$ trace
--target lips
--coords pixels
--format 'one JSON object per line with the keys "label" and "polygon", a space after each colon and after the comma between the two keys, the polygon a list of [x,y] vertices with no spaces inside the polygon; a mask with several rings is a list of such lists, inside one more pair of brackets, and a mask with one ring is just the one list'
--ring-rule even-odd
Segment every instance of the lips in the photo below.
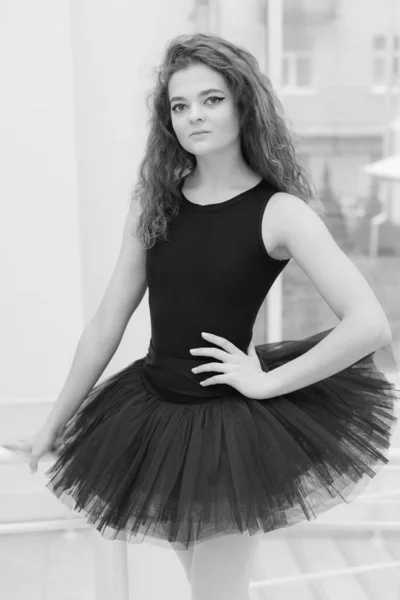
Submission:
{"label": "lips", "polygon": [[193,132],[191,135],[191,136],[204,133],[209,133],[209,131],[201,130],[199,131]]}

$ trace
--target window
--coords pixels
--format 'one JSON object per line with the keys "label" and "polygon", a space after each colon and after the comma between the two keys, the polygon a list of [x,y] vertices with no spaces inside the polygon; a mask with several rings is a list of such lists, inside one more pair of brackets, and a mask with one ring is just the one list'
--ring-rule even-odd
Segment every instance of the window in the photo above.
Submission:
{"label": "window", "polygon": [[[388,82],[392,91],[398,92],[400,83],[399,78],[400,74],[399,70],[400,60],[400,35],[393,36],[385,35],[375,35],[372,44],[372,82],[373,90],[377,92],[387,92]],[[391,44],[393,45],[391,49]]]}
{"label": "window", "polygon": [[282,84],[285,91],[291,90],[296,91],[308,90],[311,88],[312,80],[311,72],[312,56],[310,51],[304,50],[285,50],[283,53],[283,69],[282,74],[283,80]]}

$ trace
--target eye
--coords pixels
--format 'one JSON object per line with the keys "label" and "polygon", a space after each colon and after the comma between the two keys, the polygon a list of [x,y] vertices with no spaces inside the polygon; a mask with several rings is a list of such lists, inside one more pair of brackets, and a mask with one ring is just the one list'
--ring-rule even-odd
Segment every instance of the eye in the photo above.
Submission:
{"label": "eye", "polygon": [[174,105],[174,108],[173,106],[172,111],[176,112],[180,112],[182,111],[178,111],[175,109],[179,106],[185,106],[182,103]]}
{"label": "eye", "polygon": [[208,98],[207,101],[213,99],[215,99],[219,101],[218,103],[217,101],[217,104],[224,99],[225,98],[223,98],[216,96],[212,96]]}
{"label": "eye", "polygon": [[[212,105],[218,104],[225,98],[221,97],[215,96],[211,96],[204,102],[208,102],[208,100],[211,100],[214,99],[219,101],[215,103],[213,101]],[[181,103],[174,105],[174,107],[172,109],[173,112],[178,112],[179,113],[183,111],[178,110],[178,111],[175,109],[179,106],[185,106],[185,104]]]}

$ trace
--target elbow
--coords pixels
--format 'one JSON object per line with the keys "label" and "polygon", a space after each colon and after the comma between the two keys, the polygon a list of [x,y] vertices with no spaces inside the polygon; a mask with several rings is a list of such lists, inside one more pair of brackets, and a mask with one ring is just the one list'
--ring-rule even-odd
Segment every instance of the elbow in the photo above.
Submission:
{"label": "elbow", "polygon": [[378,345],[378,348],[388,344],[392,341],[392,332],[388,321],[385,316],[371,328],[374,339]]}
{"label": "elbow", "polygon": [[389,325],[383,330],[382,335],[382,345],[390,344],[393,338],[391,329]]}
{"label": "elbow", "polygon": [[356,318],[354,316],[352,320],[356,323],[357,331],[362,331],[365,336],[372,341],[373,345],[378,348],[384,346],[392,341],[392,333],[390,325],[385,314],[377,318],[376,314],[372,315],[370,313],[361,315],[358,311]]}

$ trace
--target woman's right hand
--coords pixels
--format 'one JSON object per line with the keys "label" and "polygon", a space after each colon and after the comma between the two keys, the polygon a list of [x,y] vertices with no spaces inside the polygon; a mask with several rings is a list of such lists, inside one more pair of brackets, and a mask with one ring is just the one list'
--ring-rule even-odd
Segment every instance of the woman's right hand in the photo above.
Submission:
{"label": "woman's right hand", "polygon": [[1,446],[6,448],[16,453],[21,452],[25,457],[28,457],[28,464],[32,474],[36,473],[38,463],[41,457],[47,453],[52,453],[56,448],[56,442],[57,434],[53,431],[43,428],[37,432],[34,436],[28,436],[14,441],[2,443]]}

